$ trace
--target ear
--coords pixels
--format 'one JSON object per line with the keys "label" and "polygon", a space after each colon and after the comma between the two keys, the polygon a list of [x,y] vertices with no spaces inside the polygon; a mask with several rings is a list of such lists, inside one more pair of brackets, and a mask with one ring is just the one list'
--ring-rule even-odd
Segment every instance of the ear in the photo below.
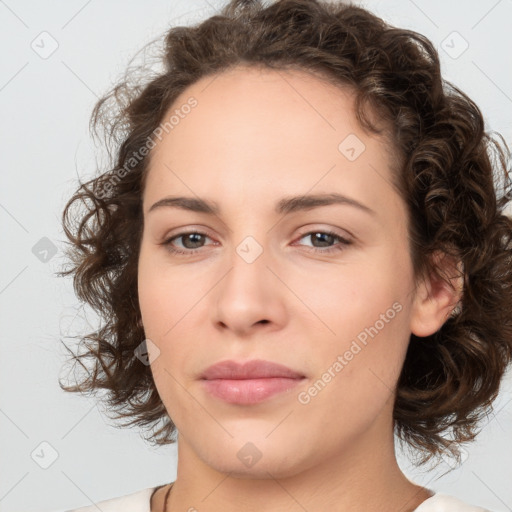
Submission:
{"label": "ear", "polygon": [[464,279],[462,262],[458,261],[453,257],[438,251],[432,257],[434,269],[429,276],[420,280],[417,284],[411,313],[410,328],[412,333],[421,338],[437,332],[452,314],[462,298]]}

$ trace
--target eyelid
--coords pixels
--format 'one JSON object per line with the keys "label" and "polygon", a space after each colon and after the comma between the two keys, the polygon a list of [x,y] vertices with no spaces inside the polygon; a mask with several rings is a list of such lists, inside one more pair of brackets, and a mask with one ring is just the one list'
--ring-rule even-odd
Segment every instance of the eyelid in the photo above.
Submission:
{"label": "eyelid", "polygon": [[317,227],[319,226],[311,228],[309,227],[304,228],[300,233],[295,239],[296,240],[301,238],[306,235],[319,232],[324,233],[329,233],[340,238],[348,242],[355,242],[356,238],[352,233],[345,229],[338,228],[326,226]]}
{"label": "eyelid", "polygon": [[[298,240],[306,235],[319,232],[332,234],[347,242],[353,242],[357,239],[351,232],[345,229],[340,232],[340,228],[336,228],[323,226],[324,227],[308,227],[300,228],[300,231],[298,235],[294,237],[294,242]],[[161,243],[164,243],[170,239],[188,234],[195,233],[202,235],[206,235],[209,239],[214,239],[208,228],[202,227],[190,227],[184,226],[184,227],[174,229],[164,235]],[[348,234],[348,238],[344,233]]]}
{"label": "eyelid", "polygon": [[207,236],[212,239],[214,238],[208,228],[202,226],[198,227],[192,226],[183,226],[178,228],[173,229],[166,233],[162,238],[164,242],[172,238],[191,233],[196,233]]}

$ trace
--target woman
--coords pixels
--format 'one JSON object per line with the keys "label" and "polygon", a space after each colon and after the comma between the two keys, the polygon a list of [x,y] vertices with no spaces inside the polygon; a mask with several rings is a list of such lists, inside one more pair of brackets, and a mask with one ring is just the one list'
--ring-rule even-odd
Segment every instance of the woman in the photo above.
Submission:
{"label": "woman", "polygon": [[[87,379],[66,391],[108,390],[108,405],[132,423],[153,428],[152,439],[159,444],[178,442],[177,481],[99,503],[100,510],[191,511],[252,510],[484,511],[411,482],[401,471],[395,458],[394,435],[423,453],[422,463],[445,452],[457,456],[460,445],[475,438],[478,422],[492,404],[512,354],[511,220],[502,212],[510,200],[511,182],[506,170],[507,148],[485,134],[481,112],[465,94],[442,80],[437,53],[429,41],[417,33],[393,28],[362,8],[310,0],[282,0],[265,7],[256,2],[231,1],[221,13],[196,26],[171,28],[166,38],[165,70],[142,89],[121,83],[95,106],[94,122],[105,121],[117,146],[113,168],[80,188],[66,206],[63,220],[74,265],[62,275],[73,274],[78,295],[95,307],[105,320],[103,328],[87,336],[87,353],[75,357],[95,363]],[[89,206],[77,222],[72,207],[83,202]],[[112,100],[120,112],[113,120],[108,117]]]}

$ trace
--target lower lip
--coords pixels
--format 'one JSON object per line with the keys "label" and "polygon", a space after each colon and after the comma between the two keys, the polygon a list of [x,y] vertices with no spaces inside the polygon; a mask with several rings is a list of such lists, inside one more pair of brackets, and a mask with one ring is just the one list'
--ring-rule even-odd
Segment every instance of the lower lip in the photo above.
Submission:
{"label": "lower lip", "polygon": [[242,379],[224,379],[202,380],[207,391],[212,395],[229,403],[247,405],[259,403],[277,394],[290,390],[303,380],[302,378],[276,378]]}

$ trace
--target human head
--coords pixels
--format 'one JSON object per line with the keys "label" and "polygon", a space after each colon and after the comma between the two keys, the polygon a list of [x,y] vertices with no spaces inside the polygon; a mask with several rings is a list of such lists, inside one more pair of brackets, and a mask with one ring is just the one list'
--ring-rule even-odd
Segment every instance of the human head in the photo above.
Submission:
{"label": "human head", "polygon": [[[432,454],[448,444],[442,435],[451,426],[456,442],[471,439],[480,414],[496,395],[501,376],[511,357],[511,332],[505,317],[510,308],[510,278],[510,220],[502,214],[507,198],[497,199],[488,152],[494,146],[484,131],[482,116],[475,105],[460,91],[441,80],[437,55],[430,43],[416,33],[392,28],[360,8],[309,1],[282,1],[265,8],[256,3],[231,2],[220,17],[209,19],[196,28],[180,27],[171,30],[166,38],[165,71],[139,91],[121,85],[96,106],[95,115],[98,121],[110,99],[126,100],[116,119],[121,141],[113,168],[79,190],[67,206],[81,199],[91,200],[89,211],[83,218],[96,223],[90,230],[85,223],[74,233],[66,230],[76,249],[76,291],[105,317],[104,327],[90,338],[100,343],[89,352],[98,370],[80,386],[83,390],[108,387],[112,406],[140,424],[152,425],[163,419],[164,425],[153,437],[159,442],[169,442],[173,428],[153,382],[150,369],[133,356],[145,336],[137,293],[137,266],[142,235],[142,196],[151,153],[141,154],[149,139],[153,141],[178,96],[199,80],[247,63],[279,70],[298,68],[312,72],[356,93],[355,113],[365,131],[389,140],[387,146],[396,170],[396,188],[401,192],[407,214],[411,262],[417,280],[451,270],[439,264],[438,254],[450,254],[463,272],[464,284],[460,313],[446,321],[438,331],[421,338],[412,334],[397,388],[394,416],[398,433],[414,445]],[[504,170],[504,163],[497,162],[497,170]],[[102,363],[115,365],[108,372]]]}

